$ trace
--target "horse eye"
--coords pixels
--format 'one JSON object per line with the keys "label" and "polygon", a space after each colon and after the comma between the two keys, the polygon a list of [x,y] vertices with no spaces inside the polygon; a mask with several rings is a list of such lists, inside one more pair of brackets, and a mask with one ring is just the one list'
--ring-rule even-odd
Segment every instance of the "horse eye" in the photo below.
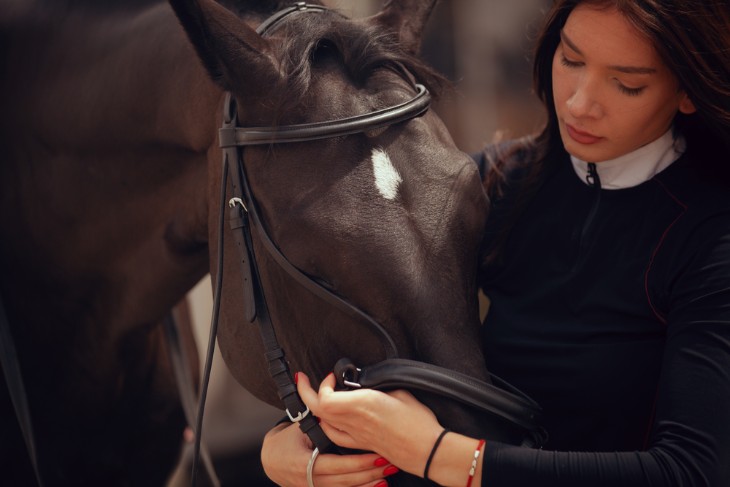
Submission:
{"label": "horse eye", "polygon": [[311,52],[310,58],[312,63],[320,62],[337,57],[338,53],[336,46],[329,40],[324,39],[320,40]]}

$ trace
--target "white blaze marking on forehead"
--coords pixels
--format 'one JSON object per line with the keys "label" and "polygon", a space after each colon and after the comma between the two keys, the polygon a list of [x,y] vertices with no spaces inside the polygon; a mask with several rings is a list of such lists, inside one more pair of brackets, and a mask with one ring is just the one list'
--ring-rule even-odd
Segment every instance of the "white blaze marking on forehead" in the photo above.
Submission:
{"label": "white blaze marking on forehead", "polygon": [[398,192],[398,187],[402,180],[401,176],[393,165],[388,155],[381,148],[374,148],[371,157],[373,166],[373,170],[375,178],[375,184],[378,190],[383,197],[389,200],[394,200]]}

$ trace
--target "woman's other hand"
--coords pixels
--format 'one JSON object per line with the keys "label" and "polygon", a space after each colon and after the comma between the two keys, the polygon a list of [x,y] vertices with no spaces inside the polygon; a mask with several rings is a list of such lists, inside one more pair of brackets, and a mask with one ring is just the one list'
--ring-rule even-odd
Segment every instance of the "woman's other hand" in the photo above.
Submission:
{"label": "woman's other hand", "polygon": [[[309,439],[296,424],[285,423],[277,426],[267,433],[262,446],[261,459],[266,475],[277,484],[286,487],[307,487],[306,473],[308,464],[312,456],[313,447]],[[387,483],[384,478],[399,471],[385,459],[376,454],[346,455],[321,454],[316,459],[313,469],[313,482],[316,487],[386,487]]]}

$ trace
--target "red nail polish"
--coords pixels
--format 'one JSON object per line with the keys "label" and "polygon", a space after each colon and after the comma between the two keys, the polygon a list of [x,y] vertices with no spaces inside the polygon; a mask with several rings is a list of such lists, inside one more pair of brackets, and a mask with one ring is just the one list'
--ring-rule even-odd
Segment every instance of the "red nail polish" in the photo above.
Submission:
{"label": "red nail polish", "polygon": [[388,485],[387,481],[384,480],[379,482],[373,487],[387,487]]}
{"label": "red nail polish", "polygon": [[391,465],[384,470],[383,473],[384,476],[388,476],[393,475],[399,472],[399,469],[396,467],[392,465]]}
{"label": "red nail polish", "polygon": [[382,457],[380,457],[376,459],[374,463],[374,466],[378,467],[382,467],[388,465],[390,462],[386,459]]}
{"label": "red nail polish", "polygon": [[294,383],[297,384],[298,384],[298,378],[299,372],[296,372],[294,376]]}

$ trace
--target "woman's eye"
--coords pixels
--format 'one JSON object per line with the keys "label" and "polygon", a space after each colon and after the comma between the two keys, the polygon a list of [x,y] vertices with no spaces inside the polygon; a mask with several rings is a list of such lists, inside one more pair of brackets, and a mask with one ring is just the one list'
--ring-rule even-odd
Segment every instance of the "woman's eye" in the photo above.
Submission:
{"label": "woman's eye", "polygon": [[620,91],[625,94],[631,96],[638,96],[644,91],[645,87],[633,88],[631,88],[627,87],[619,82],[618,85]]}
{"label": "woman's eye", "polygon": [[581,67],[582,63],[568,59],[565,55],[561,55],[561,64],[562,64],[567,67],[572,68]]}

